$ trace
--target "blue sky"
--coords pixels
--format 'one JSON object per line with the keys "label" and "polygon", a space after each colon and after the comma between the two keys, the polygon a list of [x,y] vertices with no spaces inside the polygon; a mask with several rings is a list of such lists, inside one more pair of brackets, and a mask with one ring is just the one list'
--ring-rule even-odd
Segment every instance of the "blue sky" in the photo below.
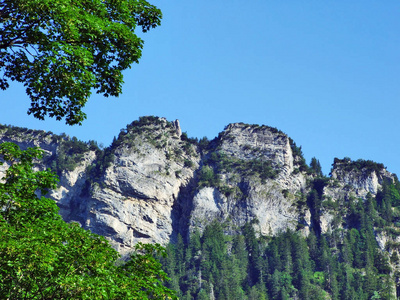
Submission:
{"label": "blue sky", "polygon": [[329,173],[334,158],[368,159],[383,163],[389,171],[400,174],[400,133],[400,1],[376,1],[297,1],[243,0],[217,1],[149,0],[163,10],[162,26],[142,35],[145,45],[141,62],[125,72],[123,94],[118,98],[105,98],[94,94],[85,108],[88,118],[81,126],[68,126],[50,119],[39,121],[25,114],[30,104],[22,85],[14,84],[7,92],[0,91],[1,110],[0,123],[69,134],[85,141],[92,139],[108,146],[120,130],[140,116],[153,115],[165,117],[169,120],[179,119],[183,130],[190,136],[214,138],[228,123],[241,122],[273,126],[288,134],[302,149],[308,163],[313,156],[320,160],[325,173]]}

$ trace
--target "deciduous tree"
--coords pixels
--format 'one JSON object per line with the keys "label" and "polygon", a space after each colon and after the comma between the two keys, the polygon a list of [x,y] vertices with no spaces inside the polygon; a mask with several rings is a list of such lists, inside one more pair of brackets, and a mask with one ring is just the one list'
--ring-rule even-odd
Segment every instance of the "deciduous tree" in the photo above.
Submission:
{"label": "deciduous tree", "polygon": [[9,80],[23,83],[32,103],[28,113],[39,119],[44,119],[47,115],[58,120],[64,118],[68,125],[80,124],[87,116],[81,111],[93,90],[106,96],[119,96],[123,80],[122,71],[139,61],[144,41],[135,34],[136,27],[140,26],[143,32],[160,25],[162,15],[160,10],[144,0],[0,0],[0,76],[0,88],[4,90],[9,87]]}
{"label": "deciduous tree", "polygon": [[77,223],[65,223],[58,213],[58,208],[54,201],[43,196],[39,197],[38,192],[44,196],[49,188],[54,188],[57,181],[56,175],[47,170],[33,171],[33,162],[41,156],[42,150],[33,148],[22,151],[14,143],[2,143],[0,147],[0,158],[9,165],[0,183],[0,299],[170,299],[175,297],[174,293],[162,284],[167,278],[155,256],[165,254],[165,249],[157,245],[146,245],[138,244],[128,263],[118,261],[119,255],[104,238],[81,228]]}

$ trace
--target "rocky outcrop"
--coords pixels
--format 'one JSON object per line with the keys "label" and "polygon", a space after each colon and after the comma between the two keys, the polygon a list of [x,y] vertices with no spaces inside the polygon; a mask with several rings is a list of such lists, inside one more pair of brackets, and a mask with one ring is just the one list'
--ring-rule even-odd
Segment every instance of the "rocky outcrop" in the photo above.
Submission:
{"label": "rocky outcrop", "polygon": [[[98,158],[91,159],[91,152],[85,154],[81,164],[71,172],[63,172],[60,187],[50,195],[58,202],[61,209],[61,213],[66,221],[76,221],[93,232],[107,237],[118,251],[123,254],[130,252],[137,242],[148,242],[165,244],[176,234],[179,221],[174,210],[181,192],[191,181],[200,161],[200,156],[195,145],[181,139],[181,130],[177,121],[172,123],[160,118],[144,118],[127,126],[127,130],[122,132],[119,137],[107,151],[110,162],[107,166]],[[91,162],[92,170],[88,171]],[[75,179],[75,185],[71,184]]]}
{"label": "rocky outcrop", "polygon": [[[107,149],[99,149],[95,143],[83,143],[65,135],[59,136],[44,132],[5,126],[0,126],[0,140],[16,142],[22,148],[37,146],[46,151],[44,162],[38,168],[50,167],[58,172],[60,183],[56,190],[51,191],[50,195],[58,204],[61,214],[65,220],[79,222],[82,226],[108,238],[117,250],[123,254],[129,253],[137,242],[167,243],[179,234],[186,238],[195,229],[203,230],[213,220],[226,223],[227,233],[234,234],[236,229],[249,222],[253,223],[260,235],[274,235],[287,229],[301,229],[306,236],[312,226],[319,226],[322,233],[332,230],[339,215],[347,215],[345,202],[352,198],[365,200],[368,194],[376,195],[385,182],[395,182],[396,178],[381,165],[367,161],[335,160],[331,177],[321,179],[306,166],[300,150],[288,136],[275,128],[237,123],[228,125],[218,137],[206,145],[183,135],[178,121],[170,122],[162,118],[152,117],[143,117],[127,126]],[[309,193],[315,188],[322,203],[318,210],[310,204]],[[381,233],[380,240],[384,249],[388,239]]]}
{"label": "rocky outcrop", "polygon": [[[190,219],[190,229],[203,228],[212,220],[217,219],[222,222],[229,220],[233,226],[240,227],[256,218],[259,233],[265,235],[275,234],[288,228],[295,229],[299,216],[299,212],[295,206],[294,195],[305,188],[306,178],[303,173],[294,173],[294,158],[289,139],[285,134],[273,128],[265,126],[252,126],[240,123],[228,125],[207,155],[211,156],[216,153],[221,153],[219,158],[226,167],[219,166],[217,161],[213,166],[221,180],[218,187],[206,187],[198,189],[193,199],[193,208]],[[226,195],[222,194],[220,189],[224,190],[229,189],[234,191]]]}
{"label": "rocky outcrop", "polygon": [[58,145],[58,140],[63,137],[54,135],[50,132],[39,130],[35,130],[24,128],[15,127],[0,125],[0,142],[12,142],[17,144],[20,148],[24,150],[29,147],[38,147],[42,149],[47,153],[51,155],[55,153]]}
{"label": "rocky outcrop", "polygon": [[336,180],[345,186],[349,186],[356,197],[360,197],[364,199],[368,193],[370,193],[375,196],[380,188],[381,188],[384,181],[394,183],[395,180],[394,175],[387,171],[382,164],[378,164],[371,161],[359,161],[354,162],[348,159],[344,159],[342,160],[336,159],[331,174],[332,179]]}
{"label": "rocky outcrop", "polygon": [[[169,125],[164,128],[158,125],[151,125],[145,125],[146,133],[142,135],[132,135],[128,132],[125,138],[129,140],[129,146],[123,141],[114,151],[115,158],[111,166],[107,168],[99,186],[92,191],[92,196],[87,202],[90,209],[85,218],[87,228],[109,237],[117,242],[120,252],[124,249],[130,250],[133,245],[140,241],[145,242],[156,242],[164,244],[168,242],[174,230],[174,223],[172,210],[179,196],[180,190],[189,184],[199,163],[200,157],[193,145],[187,144],[180,139],[179,131],[171,132]],[[164,120],[166,125],[171,124]]]}
{"label": "rocky outcrop", "polygon": [[87,151],[83,156],[75,168],[70,171],[65,169],[59,176],[60,180],[57,189],[51,191],[49,195],[52,198],[56,201],[60,209],[60,214],[63,216],[64,220],[70,221],[75,220],[76,213],[74,204],[78,202],[81,197],[82,191],[85,185],[87,178],[88,180],[86,171],[88,167],[96,160],[96,156],[94,151]]}
{"label": "rocky outcrop", "polygon": [[[334,227],[332,224],[335,215],[339,213],[344,216],[349,212],[346,203],[352,199],[357,200],[366,201],[367,196],[376,197],[377,193],[381,190],[384,183],[389,184],[394,184],[396,180],[396,175],[388,172],[383,165],[370,161],[359,160],[355,161],[345,158],[341,160],[336,158],[331,171],[331,176],[323,190],[323,199],[325,203],[329,202],[331,206],[325,206],[321,218],[321,225],[322,233],[332,231]],[[335,208],[337,209],[332,209],[332,203]]]}

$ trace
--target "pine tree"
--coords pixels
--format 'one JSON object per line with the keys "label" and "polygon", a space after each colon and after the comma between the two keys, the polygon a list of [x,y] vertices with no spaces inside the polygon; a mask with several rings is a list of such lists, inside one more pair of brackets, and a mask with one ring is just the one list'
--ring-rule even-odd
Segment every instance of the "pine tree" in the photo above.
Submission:
{"label": "pine tree", "polygon": [[311,160],[310,165],[311,170],[318,176],[321,177],[323,176],[322,170],[319,160],[317,160],[314,156]]}

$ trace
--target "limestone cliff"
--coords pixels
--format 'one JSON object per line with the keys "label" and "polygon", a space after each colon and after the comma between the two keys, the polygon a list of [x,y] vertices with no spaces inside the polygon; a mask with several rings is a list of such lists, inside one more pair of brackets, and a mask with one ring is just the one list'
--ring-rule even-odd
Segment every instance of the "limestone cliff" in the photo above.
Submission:
{"label": "limestone cliff", "polygon": [[[252,220],[260,235],[274,235],[287,229],[301,230],[306,236],[312,226],[323,232],[347,226],[342,222],[349,213],[348,203],[354,199],[365,201],[370,196],[376,196],[386,183],[397,183],[397,177],[389,172],[381,165],[367,161],[335,160],[330,178],[321,177],[306,165],[300,149],[288,136],[275,128],[240,123],[230,124],[212,141],[190,139],[182,132],[178,121],[170,122],[162,118],[152,117],[143,117],[127,126],[108,148],[100,149],[94,141],[82,142],[64,135],[59,136],[51,133],[7,126],[0,126],[0,140],[16,142],[23,148],[37,146],[45,150],[45,160],[38,168],[50,167],[58,173],[60,180],[58,188],[51,192],[51,197],[59,204],[61,214],[66,221],[77,221],[84,227],[107,237],[119,252],[127,254],[137,242],[157,242],[163,244],[175,239],[179,233],[185,238],[195,229],[203,230],[213,219],[225,223],[228,234],[234,234],[236,229]],[[382,249],[399,242],[381,231],[376,234]]]}
{"label": "limestone cliff", "polygon": [[306,188],[306,174],[299,172],[295,172],[297,157],[294,157],[290,141],[286,135],[276,129],[265,126],[252,126],[238,123],[228,125],[225,129],[213,143],[203,159],[203,168],[210,168],[219,179],[202,185],[203,177],[198,177],[198,187],[195,192],[193,200],[193,207],[190,218],[190,227],[195,228],[202,228],[215,218],[222,222],[228,220],[232,226],[242,226],[256,218],[259,231],[262,235],[274,234],[287,228],[295,229],[299,218],[299,211],[296,207],[295,195]]}

